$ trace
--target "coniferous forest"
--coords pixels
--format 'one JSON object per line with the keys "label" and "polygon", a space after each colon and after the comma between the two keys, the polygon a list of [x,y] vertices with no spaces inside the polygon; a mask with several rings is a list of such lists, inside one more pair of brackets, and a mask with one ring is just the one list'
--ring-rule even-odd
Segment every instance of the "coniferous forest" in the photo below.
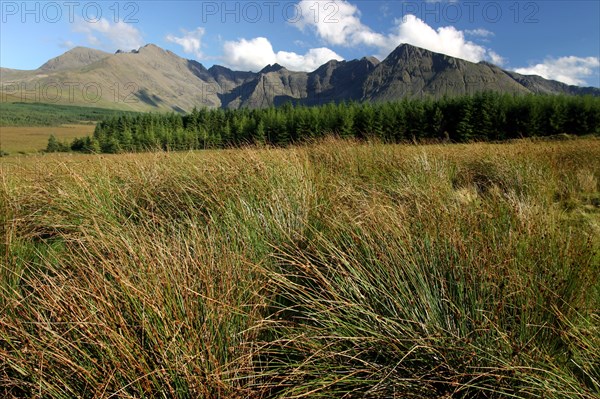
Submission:
{"label": "coniferous forest", "polygon": [[388,142],[440,140],[454,142],[491,141],[562,134],[582,135],[600,133],[600,98],[569,96],[519,96],[483,93],[473,96],[435,100],[431,99],[381,103],[339,103],[315,107],[297,106],[289,103],[277,108],[228,110],[218,109],[196,109],[185,115],[173,113],[167,114],[149,113],[117,116],[98,123],[93,137],[75,139],[71,144],[62,144],[51,138],[47,151],[66,151],[115,153],[157,150],[188,150],[237,146],[249,144],[263,144],[283,146],[329,135],[334,135],[344,138],[366,139],[373,138]]}

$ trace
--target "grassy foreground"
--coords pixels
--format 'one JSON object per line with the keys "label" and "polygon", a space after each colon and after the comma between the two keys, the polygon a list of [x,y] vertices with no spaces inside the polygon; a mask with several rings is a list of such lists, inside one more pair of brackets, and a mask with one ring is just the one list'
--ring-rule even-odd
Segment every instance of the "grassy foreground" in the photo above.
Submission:
{"label": "grassy foreground", "polygon": [[331,140],[304,147],[105,156],[53,156],[6,159],[0,163],[0,397],[83,398],[592,398],[600,396],[600,140],[583,139],[560,142],[431,146],[367,145]]}

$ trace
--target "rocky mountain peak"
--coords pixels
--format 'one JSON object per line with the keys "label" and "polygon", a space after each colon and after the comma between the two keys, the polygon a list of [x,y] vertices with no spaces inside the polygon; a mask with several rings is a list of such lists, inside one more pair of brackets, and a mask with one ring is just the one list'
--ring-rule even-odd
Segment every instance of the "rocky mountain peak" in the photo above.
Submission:
{"label": "rocky mountain peak", "polygon": [[270,64],[264,67],[259,73],[264,74],[266,74],[272,72],[277,72],[283,70],[287,70],[286,68],[277,63],[274,64]]}

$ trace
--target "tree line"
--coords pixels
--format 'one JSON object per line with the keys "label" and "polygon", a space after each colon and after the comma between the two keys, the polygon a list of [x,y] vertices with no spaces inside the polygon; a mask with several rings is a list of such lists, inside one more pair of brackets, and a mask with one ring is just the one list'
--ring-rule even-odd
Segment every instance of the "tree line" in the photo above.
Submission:
{"label": "tree line", "polygon": [[105,153],[138,152],[152,150],[191,150],[257,144],[283,146],[333,134],[341,137],[363,139],[376,138],[386,142],[441,140],[453,142],[490,141],[561,134],[583,135],[600,133],[600,98],[595,97],[530,95],[518,96],[490,93],[483,93],[472,96],[438,99],[407,99],[395,102],[377,103],[363,103],[351,102],[310,107],[288,103],[277,108],[228,110],[218,109],[196,109],[185,115],[173,113],[166,114],[150,113],[112,117],[97,124],[93,136],[75,139],[70,143],[61,143],[52,137],[48,144],[48,151],[70,150],[84,152]]}

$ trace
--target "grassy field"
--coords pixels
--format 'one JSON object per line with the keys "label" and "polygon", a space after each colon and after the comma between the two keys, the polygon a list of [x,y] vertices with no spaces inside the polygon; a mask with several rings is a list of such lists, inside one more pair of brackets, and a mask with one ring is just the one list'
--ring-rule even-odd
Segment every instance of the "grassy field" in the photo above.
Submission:
{"label": "grassy field", "polygon": [[10,154],[31,153],[38,152],[46,148],[49,136],[52,134],[60,141],[71,143],[73,139],[92,135],[97,122],[112,117],[125,114],[134,115],[132,112],[80,106],[37,103],[16,103],[2,102],[0,106],[0,151]]}
{"label": "grassy field", "polygon": [[303,147],[104,156],[60,155],[0,159],[0,260],[0,397],[75,398],[598,398],[600,388],[600,139],[582,139],[559,142],[414,146],[367,144],[330,140]]}
{"label": "grassy field", "polygon": [[134,112],[93,107],[69,105],[38,103],[10,102],[0,102],[0,127],[13,126],[22,126],[26,127],[35,126],[56,126],[85,123],[86,124],[94,124],[99,121],[119,115],[134,115]]}
{"label": "grassy field", "polygon": [[74,124],[70,125],[37,127],[12,127],[0,126],[0,149],[10,155],[21,153],[31,153],[38,152],[46,148],[49,136],[54,135],[58,140],[63,141],[70,142],[75,138],[89,136],[93,134],[95,128],[95,124]]}

